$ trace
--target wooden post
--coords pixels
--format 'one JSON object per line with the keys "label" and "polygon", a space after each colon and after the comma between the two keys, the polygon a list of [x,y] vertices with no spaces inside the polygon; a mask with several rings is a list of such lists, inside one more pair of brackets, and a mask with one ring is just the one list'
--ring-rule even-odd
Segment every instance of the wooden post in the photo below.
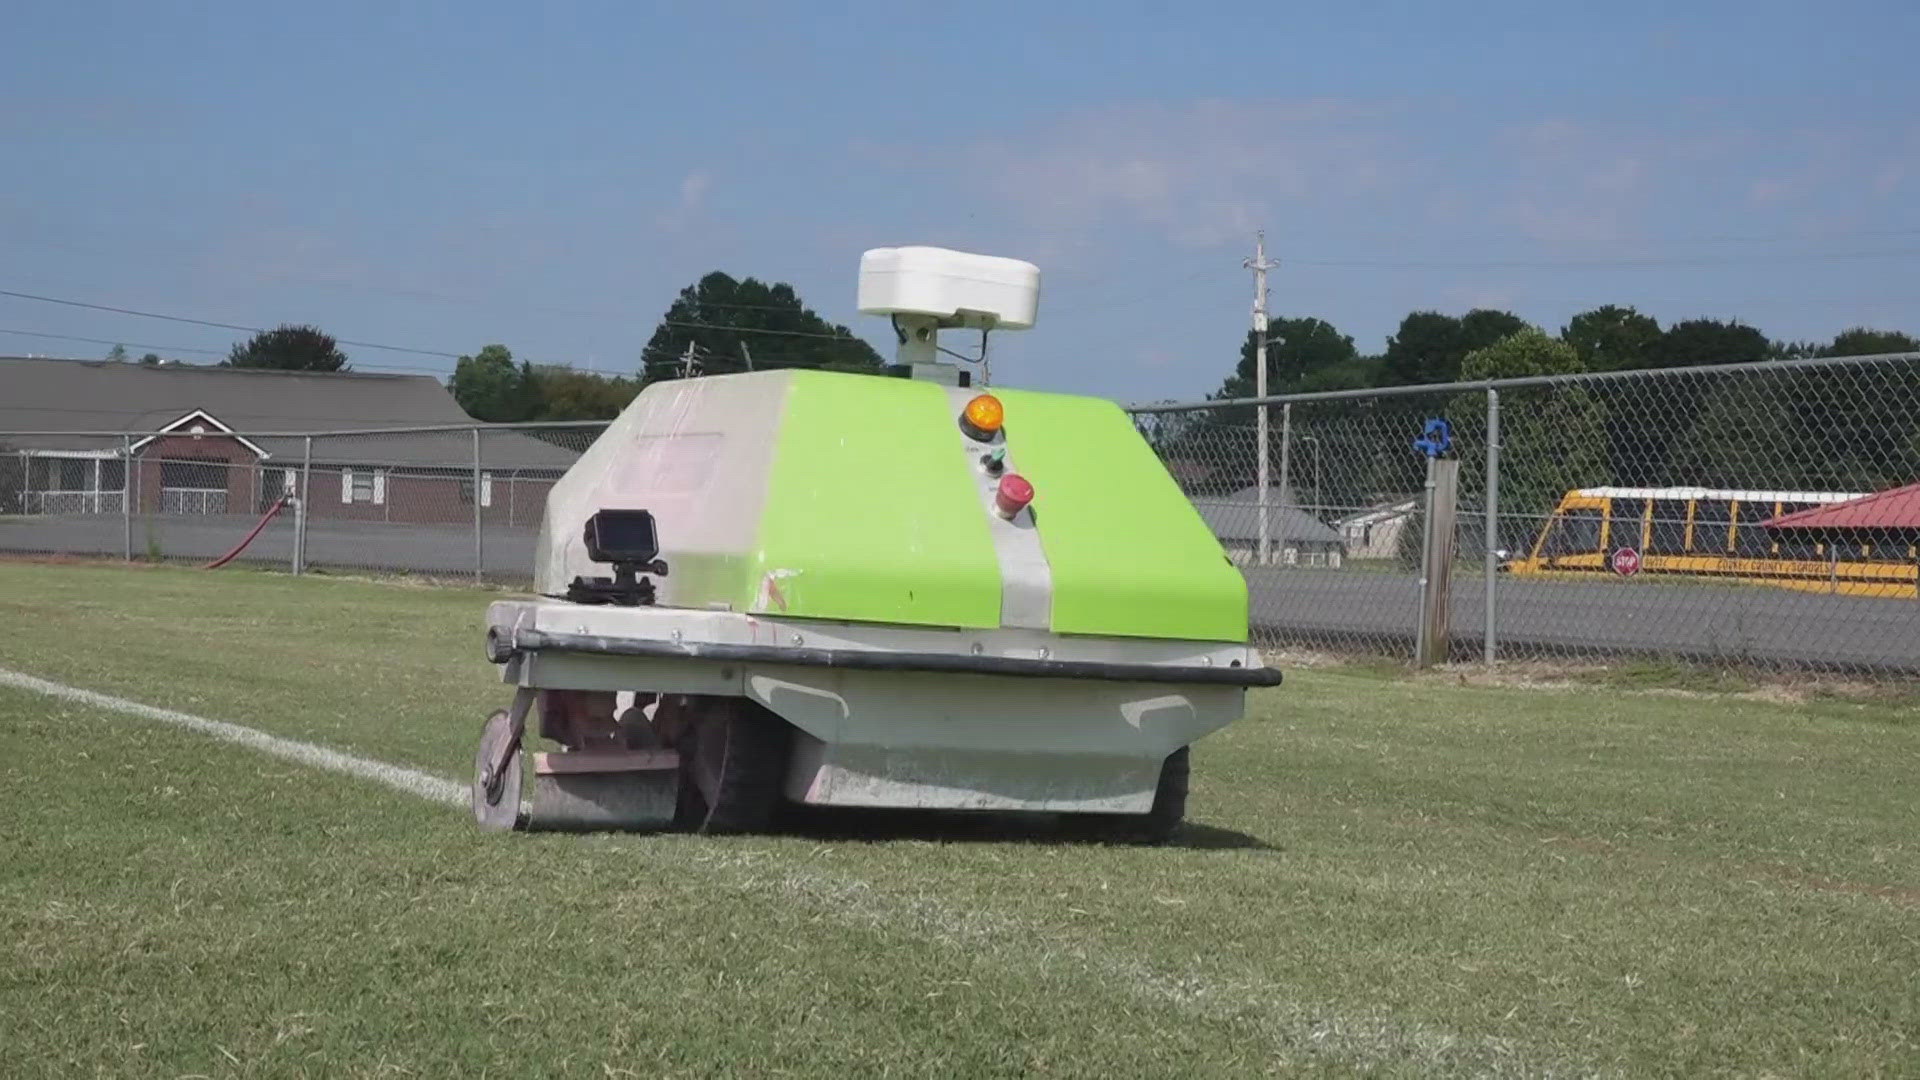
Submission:
{"label": "wooden post", "polygon": [[1458,459],[1429,458],[1426,485],[1426,507],[1421,580],[1421,597],[1415,656],[1415,667],[1424,668],[1445,662],[1449,653],[1450,574],[1455,551],[1458,474]]}

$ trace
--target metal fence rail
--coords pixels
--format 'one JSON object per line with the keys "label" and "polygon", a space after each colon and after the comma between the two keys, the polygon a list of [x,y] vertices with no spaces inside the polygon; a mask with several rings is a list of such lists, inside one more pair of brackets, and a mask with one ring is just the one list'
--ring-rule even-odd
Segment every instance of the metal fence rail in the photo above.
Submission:
{"label": "metal fence rail", "polygon": [[307,571],[401,573],[512,584],[529,580],[547,490],[605,428],[602,423],[366,429],[341,432],[178,433],[0,432],[0,552],[205,564],[227,553],[266,519],[235,563]]}
{"label": "metal fence rail", "polygon": [[[1449,420],[1461,466],[1455,567],[1449,599],[1454,659],[1653,656],[1785,670],[1920,674],[1920,488],[1899,491],[1920,482],[1920,353],[1556,376],[1135,407],[1136,422],[1246,573],[1257,640],[1411,659],[1417,634],[1422,516],[1421,457],[1412,447],[1428,418]],[[1272,461],[1258,461],[1254,405],[1273,415]],[[1795,524],[1786,514],[1845,505],[1844,515]]]}
{"label": "metal fence rail", "polygon": [[[1449,656],[1462,660],[1659,656],[1787,670],[1920,674],[1920,487],[1920,426],[1920,353],[1516,379],[1134,407],[1135,421],[1248,580],[1252,631],[1260,644],[1411,659],[1419,631],[1425,459],[1412,445],[1430,419],[1447,420],[1460,473],[1448,596]],[[290,432],[0,432],[0,552],[203,563],[226,554],[273,511],[237,562],[295,571],[403,573],[516,585],[530,580],[546,490],[605,429],[601,423]],[[1268,414],[1268,461],[1258,455],[1260,412]],[[1839,515],[1806,525],[1805,514],[1833,507]]]}

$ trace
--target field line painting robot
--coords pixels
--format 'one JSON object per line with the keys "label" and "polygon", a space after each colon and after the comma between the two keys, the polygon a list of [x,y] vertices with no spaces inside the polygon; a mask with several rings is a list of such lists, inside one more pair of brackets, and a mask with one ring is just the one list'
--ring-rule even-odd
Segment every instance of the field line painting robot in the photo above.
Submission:
{"label": "field line painting robot", "polygon": [[[937,342],[941,330],[993,331],[1034,325],[1040,273],[1031,263],[925,247],[868,250],[861,261],[859,310],[892,318],[900,344],[894,377],[786,368],[655,383],[638,395],[549,493],[536,553],[536,598],[493,602],[486,614],[486,650],[515,696],[482,727],[471,805],[483,829],[766,830],[791,806],[1050,812],[1101,837],[1163,841],[1185,816],[1189,744],[1242,716],[1247,690],[1281,682],[1248,642],[1246,582],[1125,412],[1105,399],[974,385]],[[556,749],[527,752],[534,730]]]}

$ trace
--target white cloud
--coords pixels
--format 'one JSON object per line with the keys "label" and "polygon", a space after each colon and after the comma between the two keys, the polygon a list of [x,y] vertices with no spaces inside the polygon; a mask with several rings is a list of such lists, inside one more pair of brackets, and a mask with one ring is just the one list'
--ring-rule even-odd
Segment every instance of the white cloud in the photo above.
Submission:
{"label": "white cloud", "polygon": [[713,182],[711,174],[703,170],[695,170],[686,174],[680,182],[678,201],[674,206],[656,216],[656,222],[663,230],[676,231],[687,227],[701,210],[712,187]]}
{"label": "white cloud", "polygon": [[1920,160],[1920,126],[1808,125],[1746,113],[1724,102],[1684,102],[1671,114],[1629,122],[1559,114],[1503,121],[1441,98],[1411,102],[1217,100],[1120,105],[1062,116],[964,144],[931,168],[923,151],[861,143],[860,150],[875,172],[939,173],[952,186],[943,205],[970,239],[1011,240],[1026,257],[1078,254],[1096,266],[1105,252],[1135,248],[1138,240],[1192,249],[1243,248],[1260,226],[1302,260],[1416,261],[1670,257],[1702,253],[1701,238],[1737,234],[1796,236],[1814,240],[1846,227],[1863,189],[1885,197],[1902,190]]}
{"label": "white cloud", "polygon": [[1783,178],[1756,178],[1748,187],[1748,202],[1757,207],[1765,207],[1779,204],[1792,194],[1793,184]]}
{"label": "white cloud", "polygon": [[711,176],[703,171],[694,171],[684,177],[681,184],[681,202],[680,209],[684,212],[689,212],[698,208],[704,200],[705,196],[711,185]]}
{"label": "white cloud", "polygon": [[1049,128],[985,142],[963,151],[961,170],[1038,231],[1079,231],[1110,225],[1155,227],[1178,244],[1200,246],[1240,239],[1288,205],[1341,190],[1379,187],[1387,177],[1365,108],[1341,102],[1253,103],[1206,101],[1180,106],[1156,105],[1112,109],[1069,117]]}

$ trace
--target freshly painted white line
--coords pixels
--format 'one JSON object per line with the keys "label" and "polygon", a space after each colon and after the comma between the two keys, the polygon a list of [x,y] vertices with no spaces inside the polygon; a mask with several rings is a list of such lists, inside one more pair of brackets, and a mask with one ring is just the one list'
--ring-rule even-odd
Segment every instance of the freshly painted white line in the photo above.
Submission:
{"label": "freshly painted white line", "polygon": [[184,728],[305,765],[367,779],[439,803],[464,806],[469,802],[469,791],[461,784],[406,768],[335,751],[318,745],[272,735],[252,728],[184,713],[58,683],[0,668],[0,686],[22,689],[80,704],[116,711]]}
{"label": "freshly painted white line", "polygon": [[[868,925],[996,958],[1008,966],[1054,971],[1064,962],[1094,980],[1116,982],[1139,996],[1192,1012],[1257,1016],[1279,1064],[1331,1056],[1361,1064],[1425,1062],[1453,1072],[1466,1065],[1485,1075],[1538,1074],[1539,1068],[1520,1068],[1512,1041],[1496,1038],[1465,1039],[1445,1030],[1384,1015],[1345,1016],[1333,1009],[1303,1007],[1288,1000],[1286,986],[1252,978],[1222,980],[1216,975],[1163,973],[1129,956],[1116,957],[1067,932],[1051,945],[1043,924],[999,916],[973,903],[955,906],[935,897],[890,898],[861,879],[831,877],[774,865],[772,874],[755,873],[756,864],[774,859],[771,852],[729,847],[672,846],[643,848],[650,862],[680,858],[682,866],[718,872],[736,887],[815,904],[824,916],[855,925]],[[0,668],[0,685],[175,725],[306,765],[371,780],[435,802],[466,807],[470,796],[466,786],[424,773],[231,724],[66,685]]]}

